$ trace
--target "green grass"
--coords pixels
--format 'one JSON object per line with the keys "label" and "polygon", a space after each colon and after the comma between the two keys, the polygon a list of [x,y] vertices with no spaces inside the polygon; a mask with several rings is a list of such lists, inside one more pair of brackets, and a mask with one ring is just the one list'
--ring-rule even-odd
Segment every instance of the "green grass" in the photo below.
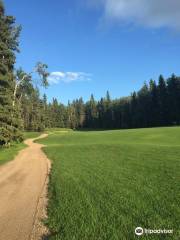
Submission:
{"label": "green grass", "polygon": [[[13,160],[19,151],[26,147],[27,146],[23,143],[12,143],[11,147],[7,148],[1,147],[0,150],[0,165],[5,163],[11,160]],[[24,139],[33,138],[35,138],[39,136],[41,134],[37,132],[24,132]]]}
{"label": "green grass", "polygon": [[52,234],[49,239],[70,240],[124,240],[139,239],[134,233],[135,227],[140,226],[148,229],[174,229],[174,235],[144,235],[141,239],[179,239],[180,213],[180,186],[179,182],[180,162],[180,128],[175,127],[173,128],[157,128],[151,129],[87,132],[51,132],[49,137],[40,141],[48,146],[44,150],[53,163],[49,187],[49,198],[48,217],[47,224]]}
{"label": "green grass", "polygon": [[0,165],[6,163],[8,161],[13,160],[15,156],[16,156],[19,151],[26,147],[27,146],[23,143],[18,143],[20,144],[13,143],[11,147],[7,148],[0,148]]}
{"label": "green grass", "polygon": [[24,139],[32,138],[36,138],[40,135],[42,134],[39,132],[24,132],[23,135],[24,135]]}

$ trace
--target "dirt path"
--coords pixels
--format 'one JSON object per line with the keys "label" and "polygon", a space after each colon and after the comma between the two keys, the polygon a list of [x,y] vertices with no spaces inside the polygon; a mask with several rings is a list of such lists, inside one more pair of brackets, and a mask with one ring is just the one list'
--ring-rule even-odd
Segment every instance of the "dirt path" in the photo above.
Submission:
{"label": "dirt path", "polygon": [[[47,178],[50,167],[50,162],[45,155],[41,149],[43,145],[33,142],[34,139],[29,139],[24,142],[29,146],[23,150],[16,156],[15,160],[8,163],[1,167],[0,168],[0,240],[22,240],[39,239],[39,235],[44,231],[39,223],[39,218],[44,215],[45,207],[45,202],[46,188]],[[46,134],[42,134],[39,138],[43,138],[47,136]]]}

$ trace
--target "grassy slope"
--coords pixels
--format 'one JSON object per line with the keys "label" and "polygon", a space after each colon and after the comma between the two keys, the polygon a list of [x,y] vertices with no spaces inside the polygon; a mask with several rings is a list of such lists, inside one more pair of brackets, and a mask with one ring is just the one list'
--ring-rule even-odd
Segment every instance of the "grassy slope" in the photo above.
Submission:
{"label": "grassy slope", "polygon": [[98,239],[107,240],[111,240],[138,239],[134,234],[135,227],[140,226],[151,229],[156,228],[174,229],[175,232],[173,236],[161,235],[149,235],[142,239],[178,239],[178,226],[180,226],[179,218],[180,212],[179,207],[180,201],[179,190],[180,128],[159,128],[155,129],[126,130],[118,131],[53,133],[47,138],[40,141],[49,146],[44,149],[47,154],[53,161],[53,167],[51,176],[49,189],[50,197],[48,214],[49,216],[47,223],[53,233],[50,239],[60,239],[67,240],[71,239],[84,240],[94,240]]}
{"label": "grassy slope", "polygon": [[[9,148],[0,148],[0,165],[8,161],[13,160],[15,156],[16,156],[19,151],[26,147],[27,146],[23,143],[18,143],[20,144],[13,143],[11,147]],[[26,132],[25,131],[24,136],[25,139],[30,138],[34,138],[39,136],[39,133],[35,132]]]}

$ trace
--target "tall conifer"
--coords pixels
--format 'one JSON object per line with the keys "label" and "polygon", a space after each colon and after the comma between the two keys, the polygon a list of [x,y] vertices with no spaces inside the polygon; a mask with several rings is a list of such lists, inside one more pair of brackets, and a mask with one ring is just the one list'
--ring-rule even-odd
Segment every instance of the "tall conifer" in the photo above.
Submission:
{"label": "tall conifer", "polygon": [[13,91],[15,82],[13,73],[15,60],[15,56],[14,51],[18,51],[18,43],[17,39],[21,28],[14,26],[15,21],[14,17],[10,16],[6,16],[3,4],[4,3],[0,0],[0,145],[9,144],[13,140],[17,140],[21,139],[21,135],[19,132],[20,122],[20,114],[18,110],[13,107]]}

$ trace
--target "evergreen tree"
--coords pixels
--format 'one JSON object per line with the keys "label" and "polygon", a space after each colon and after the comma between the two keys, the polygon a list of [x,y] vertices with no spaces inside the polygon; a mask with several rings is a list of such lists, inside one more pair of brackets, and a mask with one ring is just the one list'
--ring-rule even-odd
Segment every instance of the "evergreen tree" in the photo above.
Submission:
{"label": "evergreen tree", "polygon": [[107,91],[106,96],[104,100],[104,108],[105,112],[104,125],[105,128],[112,128],[112,123],[113,117],[112,117],[113,115],[111,103],[111,99],[110,96],[109,91]]}
{"label": "evergreen tree", "polygon": [[15,82],[13,73],[15,60],[15,51],[18,51],[18,38],[20,30],[20,27],[17,27],[14,25],[15,21],[14,17],[10,16],[6,16],[4,8],[2,1],[0,1],[0,60],[1,58],[0,65],[0,145],[9,144],[13,140],[22,140],[22,136],[20,132],[21,125],[20,112],[18,108],[13,108],[13,90]]}
{"label": "evergreen tree", "polygon": [[98,118],[97,125],[98,128],[104,128],[104,123],[105,109],[105,105],[104,100],[102,97],[99,102],[97,104],[97,114]]}
{"label": "evergreen tree", "polygon": [[151,112],[150,111],[150,96],[148,86],[145,82],[143,86],[138,93],[138,111],[137,109],[139,116],[139,120],[138,127],[149,127],[150,125],[150,116]]}
{"label": "evergreen tree", "polygon": [[158,97],[159,113],[159,120],[160,126],[164,126],[169,124],[170,118],[169,120],[168,109],[168,100],[167,87],[166,82],[163,76],[161,75],[159,76],[158,87]]}
{"label": "evergreen tree", "polygon": [[150,99],[150,103],[149,103],[150,105],[149,110],[150,108],[149,122],[150,126],[158,126],[160,123],[159,110],[158,93],[158,89],[156,83],[156,82],[151,79],[149,83]]}
{"label": "evergreen tree", "polygon": [[85,110],[84,103],[82,98],[78,99],[77,99],[75,103],[76,114],[77,122],[77,126],[78,128],[82,128],[84,124],[85,118]]}
{"label": "evergreen tree", "polygon": [[[45,95],[41,101],[39,94],[36,94],[36,98],[28,95],[23,96],[23,118],[25,123],[25,129],[36,130],[43,127],[68,127],[73,129],[82,128],[90,128],[95,129],[99,128],[103,129],[112,128],[134,128],[160,126],[171,125],[180,123],[180,79],[173,74],[166,82],[162,76],[159,77],[158,85],[155,81],[150,80],[149,84],[144,84],[140,91],[134,92],[131,96],[113,100],[111,100],[109,92],[107,92],[106,97],[100,99],[97,103],[92,94],[88,102],[84,103],[82,98],[72,101],[72,103],[68,102],[68,107],[60,103],[54,98],[52,103],[47,104],[47,99]],[[35,117],[32,119],[32,115]]]}
{"label": "evergreen tree", "polygon": [[131,126],[132,128],[136,128],[138,125],[138,120],[139,122],[138,117],[138,101],[136,92],[132,92],[134,93],[131,95],[130,107],[131,117]]}
{"label": "evergreen tree", "polygon": [[85,111],[86,117],[86,121],[85,125],[90,128],[96,128],[97,122],[97,116],[98,118],[97,109],[97,105],[93,95],[92,93],[90,99],[86,104]]}
{"label": "evergreen tree", "polygon": [[180,82],[179,78],[172,74],[172,76],[168,79],[167,80],[168,101],[168,110],[169,120],[170,124],[179,124],[180,122]]}

